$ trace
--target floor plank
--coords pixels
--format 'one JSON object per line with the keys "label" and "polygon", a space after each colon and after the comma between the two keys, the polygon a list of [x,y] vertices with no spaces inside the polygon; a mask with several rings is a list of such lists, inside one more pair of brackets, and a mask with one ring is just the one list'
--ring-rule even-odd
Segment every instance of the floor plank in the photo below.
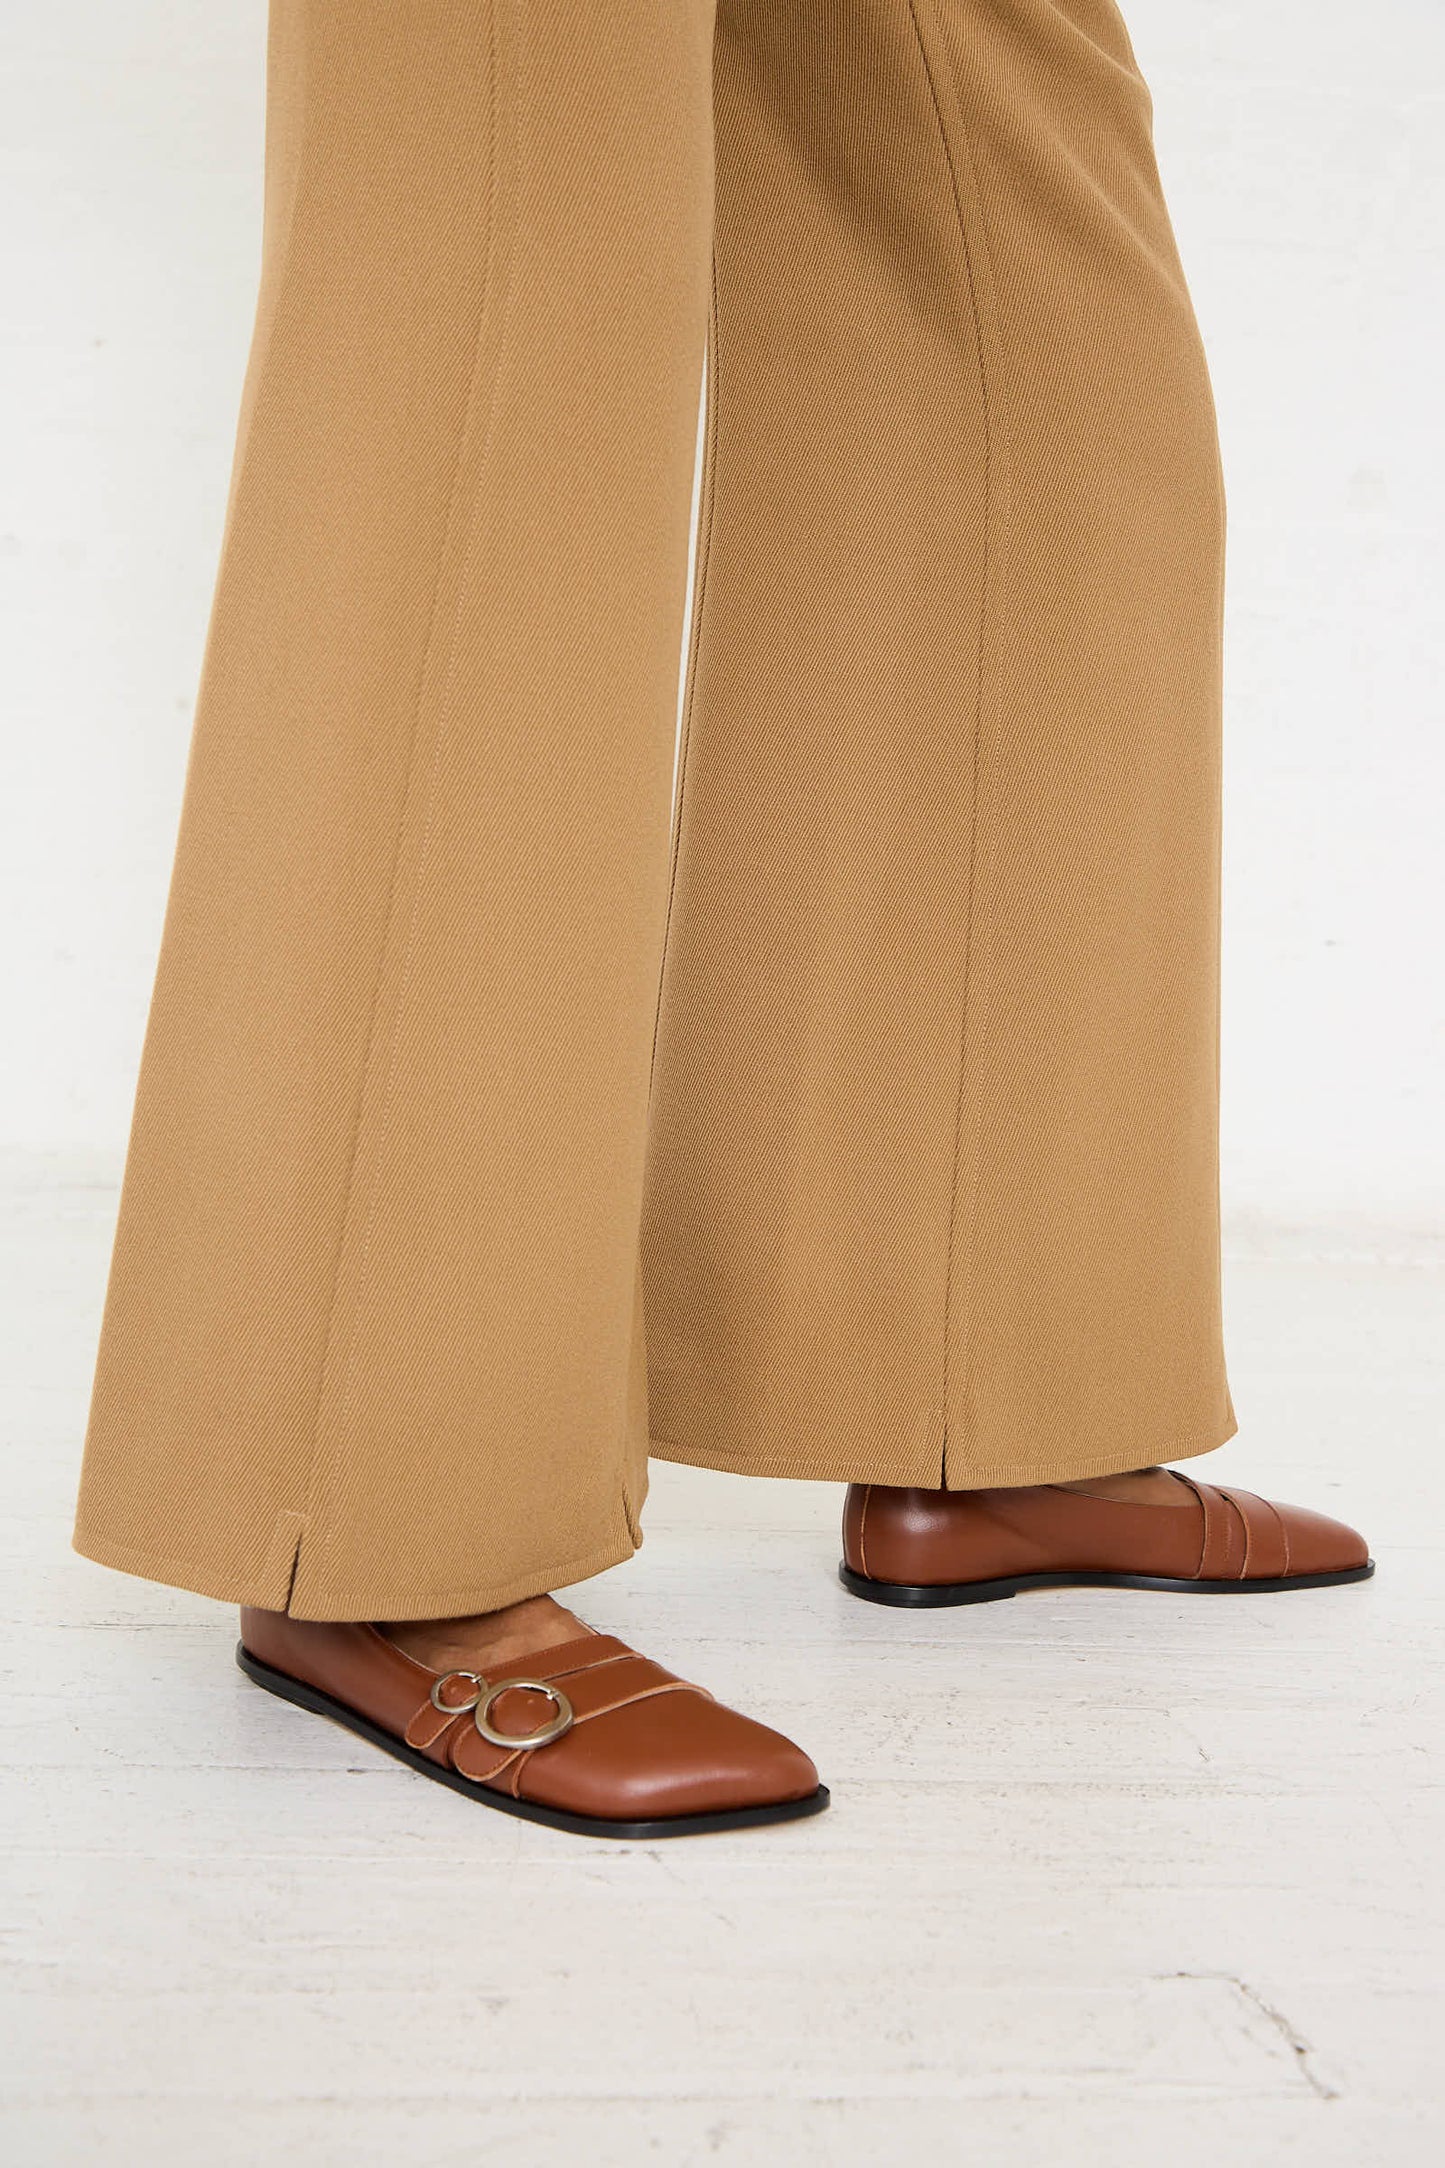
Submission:
{"label": "floor plank", "polygon": [[641,1557],[580,1592],[581,1609],[805,1739],[835,1789],[835,1809],[817,1823],[683,1844],[598,1846],[483,1813],[249,1687],[231,1665],[232,1616],[194,1597],[95,1570],[67,1550],[69,1507],[115,1195],[104,1167],[6,1165],[0,1442],[11,1515],[0,1542],[5,1693],[0,1708],[6,2158],[32,2168],[106,2158],[143,2168],[189,2163],[472,2163],[497,2146],[526,2163],[865,2163],[972,2151],[1009,2167],[1366,2161],[1401,2168],[1439,2158],[1445,2092],[1436,2045],[1445,2016],[1439,1684],[1445,1621],[1438,1438],[1445,1383],[1440,1262],[1252,1231],[1229,1270],[1233,1366],[1245,1429],[1209,1471],[1361,1518],[1382,1566],[1369,1587],[1236,1601],[1057,1591],[957,1613],[890,1614],[851,1602],[836,1584],[836,1491],[657,1467]]}

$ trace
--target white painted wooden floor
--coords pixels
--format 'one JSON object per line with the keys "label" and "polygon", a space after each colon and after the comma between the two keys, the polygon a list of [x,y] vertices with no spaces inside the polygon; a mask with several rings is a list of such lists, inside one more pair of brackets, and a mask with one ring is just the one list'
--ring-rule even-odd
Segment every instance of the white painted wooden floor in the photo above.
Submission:
{"label": "white painted wooden floor", "polygon": [[836,1492],[658,1469],[644,1554],[581,1594],[582,1611],[801,1737],[835,1789],[832,1814],[796,1828],[652,1847],[597,1845],[487,1815],[250,1688],[231,1667],[232,1616],[198,1599],[101,1572],[68,1553],[68,1513],[115,1193],[69,1165],[11,1167],[4,1198],[3,1483],[14,1512],[5,1541],[5,2158],[26,2168],[105,2160],[122,2168],[469,2166],[498,2151],[520,2164],[989,2162],[1062,2168],[1435,2162],[1442,2147],[1441,1441],[1441,1272],[1417,1264],[1272,1256],[1263,1236],[1230,1267],[1233,1373],[1246,1429],[1208,1471],[1355,1516],[1370,1528],[1382,1570],[1369,1587],[1245,1601],[1062,1592],[916,1619],[856,1604],[834,1583]]}

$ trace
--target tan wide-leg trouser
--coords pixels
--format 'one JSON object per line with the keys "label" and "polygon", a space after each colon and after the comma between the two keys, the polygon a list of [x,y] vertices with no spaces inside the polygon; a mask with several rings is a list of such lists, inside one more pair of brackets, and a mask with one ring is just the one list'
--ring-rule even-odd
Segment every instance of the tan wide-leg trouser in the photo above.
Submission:
{"label": "tan wide-leg trouser", "polygon": [[[1151,153],[1149,100],[1110,0],[719,0],[668,0],[274,0],[264,277],[224,553],[101,1352],[76,1542],[110,1565],[307,1617],[404,1617],[482,1609],[592,1574],[632,1550],[651,1452],[743,1472],[962,1487],[1076,1477],[1209,1450],[1233,1427],[1219,1341],[1216,1144],[1220,495],[1210,391]],[[711,312],[706,470],[678,821],[667,848],[697,400]]]}

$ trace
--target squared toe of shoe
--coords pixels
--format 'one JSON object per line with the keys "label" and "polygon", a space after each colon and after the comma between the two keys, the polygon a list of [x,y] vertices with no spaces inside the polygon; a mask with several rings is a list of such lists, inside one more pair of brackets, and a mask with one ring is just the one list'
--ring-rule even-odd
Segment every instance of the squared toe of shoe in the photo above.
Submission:
{"label": "squared toe of shoe", "polygon": [[810,1758],[790,1740],[759,1723],[698,1693],[679,1693],[633,1703],[567,1736],[544,1754],[531,1756],[520,1783],[522,1797],[607,1818],[657,1820],[780,1804],[812,1797],[819,1789],[819,1775]]}

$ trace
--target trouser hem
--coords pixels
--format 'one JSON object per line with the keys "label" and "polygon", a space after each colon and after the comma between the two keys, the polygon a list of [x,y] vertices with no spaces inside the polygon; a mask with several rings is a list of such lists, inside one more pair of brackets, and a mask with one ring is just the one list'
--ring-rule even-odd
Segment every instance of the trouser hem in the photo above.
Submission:
{"label": "trouser hem", "polygon": [[1237,1424],[1232,1415],[1205,1431],[1185,1437],[1111,1448],[1078,1446],[1053,1454],[1009,1461],[979,1461],[952,1473],[943,1484],[937,1459],[925,1466],[916,1456],[896,1456],[854,1448],[699,1445],[653,1436],[652,1457],[737,1475],[958,1491],[1086,1480],[1176,1460],[1198,1457],[1218,1449],[1236,1434]]}
{"label": "trouser hem", "polygon": [[87,1528],[74,1531],[73,1550],[96,1564],[231,1604],[289,1611],[289,1615],[306,1620],[348,1622],[437,1618],[480,1614],[581,1582],[628,1560],[642,1541],[628,1531],[584,1555],[537,1569],[508,1581],[475,1584],[461,1589],[421,1589],[384,1580],[358,1590],[310,1591],[303,1605],[288,1606],[272,1584],[256,1574],[216,1571],[200,1562],[179,1559],[109,1540]]}

